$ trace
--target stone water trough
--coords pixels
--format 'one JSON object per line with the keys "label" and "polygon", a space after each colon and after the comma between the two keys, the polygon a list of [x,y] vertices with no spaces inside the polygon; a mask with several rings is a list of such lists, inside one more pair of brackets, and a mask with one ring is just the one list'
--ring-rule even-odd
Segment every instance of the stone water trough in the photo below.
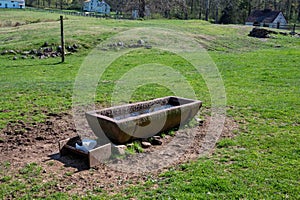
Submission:
{"label": "stone water trough", "polygon": [[118,106],[113,107],[100,110],[91,111],[86,113],[86,117],[90,127],[98,138],[103,138],[104,134],[113,144],[123,144],[135,138],[147,138],[157,134],[157,133],[172,129],[172,128],[181,126],[187,122],[196,115],[202,104],[201,101],[178,97],[172,96],[167,96],[169,97],[160,98],[148,101],[141,102]]}
{"label": "stone water trough", "polygon": [[175,127],[179,127],[185,124],[196,115],[202,105],[201,101],[178,97],[172,96],[147,101],[141,102],[107,108],[105,109],[91,111],[86,113],[87,122],[97,137],[95,146],[85,151],[78,148],[78,145],[83,145],[84,141],[80,137],[70,138],[59,142],[59,147],[60,155],[63,156],[69,153],[76,154],[87,158],[89,167],[93,167],[106,160],[109,159],[115,150],[115,145],[127,143],[136,138],[147,138],[156,135],[157,133],[169,130]]}

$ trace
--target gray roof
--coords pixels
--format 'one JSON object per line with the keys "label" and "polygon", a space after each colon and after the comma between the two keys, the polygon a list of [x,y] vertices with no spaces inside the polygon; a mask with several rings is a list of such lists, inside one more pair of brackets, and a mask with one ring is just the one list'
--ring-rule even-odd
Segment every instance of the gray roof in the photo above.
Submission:
{"label": "gray roof", "polygon": [[251,12],[251,13],[246,20],[246,22],[257,22],[268,23],[272,23],[281,12],[282,11],[273,11],[269,9],[264,9],[266,10],[255,10]]}

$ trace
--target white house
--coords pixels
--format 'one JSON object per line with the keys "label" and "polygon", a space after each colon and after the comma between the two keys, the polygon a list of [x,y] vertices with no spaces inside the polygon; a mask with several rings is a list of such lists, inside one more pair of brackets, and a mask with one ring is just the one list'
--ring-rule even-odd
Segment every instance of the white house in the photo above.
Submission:
{"label": "white house", "polygon": [[85,11],[92,12],[97,12],[103,14],[110,14],[110,6],[103,0],[102,1],[96,0],[88,0],[84,2],[83,10]]}
{"label": "white house", "polygon": [[257,26],[263,26],[273,28],[286,28],[286,26],[288,23],[286,19],[281,11],[273,11],[269,9],[264,9],[266,10],[255,10],[252,12],[251,13],[246,20],[246,25]]}
{"label": "white house", "polygon": [[0,8],[25,8],[25,0],[0,0]]}

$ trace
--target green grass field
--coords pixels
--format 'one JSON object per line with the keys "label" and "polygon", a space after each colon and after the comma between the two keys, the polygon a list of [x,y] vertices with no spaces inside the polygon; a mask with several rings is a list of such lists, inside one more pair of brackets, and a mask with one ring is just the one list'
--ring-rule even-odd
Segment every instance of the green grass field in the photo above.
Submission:
{"label": "green grass field", "polygon": [[[15,198],[28,199],[43,197],[62,199],[76,198],[97,199],[128,199],[132,198],[143,199],[300,199],[300,193],[300,83],[300,38],[278,35],[266,40],[247,37],[251,27],[228,25],[216,25],[201,21],[157,20],[135,21],[97,19],[81,17],[65,16],[65,39],[67,44],[77,43],[81,46],[78,54],[66,56],[66,63],[60,63],[60,58],[12,60],[12,55],[0,56],[0,128],[4,128],[8,122],[15,123],[19,120],[30,122],[43,122],[45,117],[44,109],[53,114],[68,111],[72,108],[73,85],[78,71],[86,56],[96,45],[119,32],[137,27],[161,27],[183,32],[199,41],[207,50],[220,72],[225,85],[227,100],[227,115],[240,122],[235,138],[219,140],[214,151],[211,155],[200,158],[194,162],[178,166],[140,185],[132,186],[115,195],[111,196],[102,190],[92,191],[83,196],[52,191],[52,182],[40,183],[43,176],[40,167],[34,163],[27,166],[17,174],[7,175],[11,169],[9,163],[0,162],[0,197],[5,200],[11,193],[15,194]],[[38,47],[46,41],[59,45],[59,15],[55,14],[27,11],[0,10],[0,52],[10,49],[17,50],[27,50]],[[96,101],[105,106],[110,102],[111,95],[115,82],[127,71],[136,65],[158,60],[181,72],[194,88],[197,98],[204,102],[204,107],[210,107],[210,96],[201,75],[195,75],[187,62],[176,55],[156,50],[137,49],[113,62],[111,67],[102,75],[107,82],[98,87]],[[148,85],[138,89],[132,97],[132,101],[140,101],[172,94],[167,88],[155,85]],[[15,26],[17,22],[22,25]]]}

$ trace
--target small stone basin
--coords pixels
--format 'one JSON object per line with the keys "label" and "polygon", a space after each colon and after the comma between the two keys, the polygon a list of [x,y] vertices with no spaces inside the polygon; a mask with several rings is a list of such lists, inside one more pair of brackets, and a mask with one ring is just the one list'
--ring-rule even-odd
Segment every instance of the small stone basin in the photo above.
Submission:
{"label": "small stone basin", "polygon": [[108,108],[94,111],[86,112],[86,117],[89,125],[97,137],[101,139],[104,135],[112,142],[116,144],[123,144],[135,138],[147,138],[157,134],[157,133],[169,130],[175,127],[179,127],[185,124],[196,115],[202,105],[202,101],[172,96],[167,96],[169,97],[160,98],[148,101],[140,102],[118,106]]}

